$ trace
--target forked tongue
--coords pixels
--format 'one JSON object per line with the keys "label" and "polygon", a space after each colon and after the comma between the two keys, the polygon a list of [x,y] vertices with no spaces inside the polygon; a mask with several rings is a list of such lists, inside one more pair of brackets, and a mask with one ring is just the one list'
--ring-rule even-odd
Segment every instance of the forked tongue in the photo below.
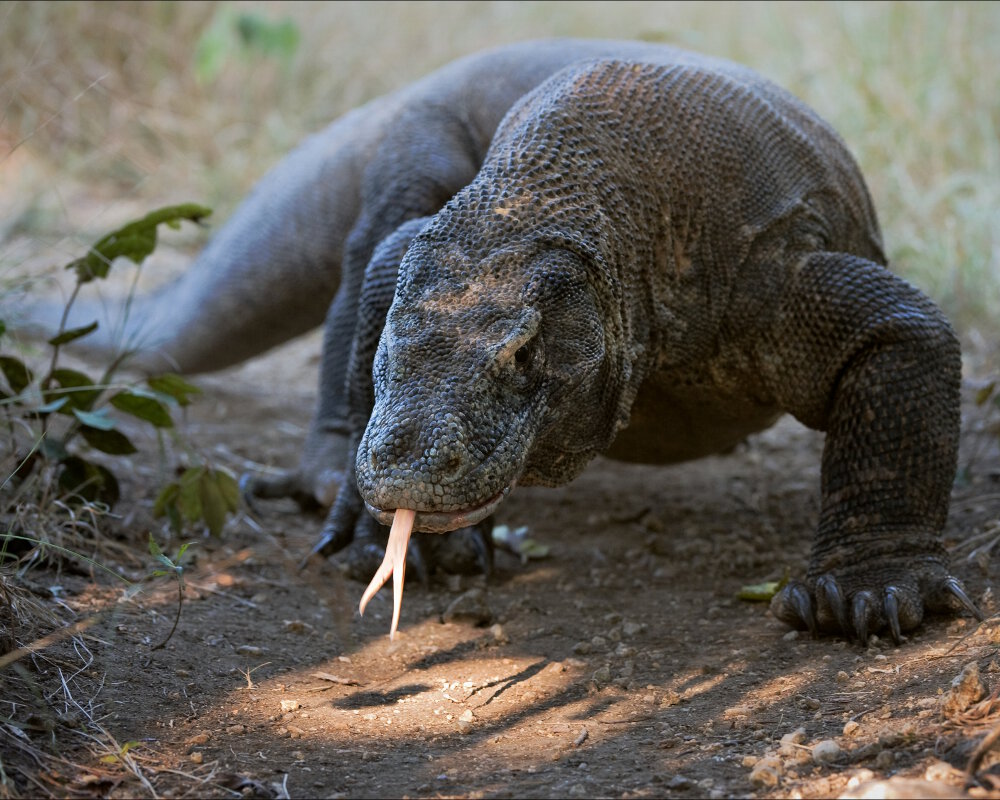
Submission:
{"label": "forked tongue", "polygon": [[378,592],[391,576],[393,577],[393,614],[390,632],[390,640],[394,639],[397,630],[401,608],[408,543],[414,524],[416,511],[409,509],[396,509],[383,561],[364,593],[360,602],[359,610],[362,615],[368,602]]}

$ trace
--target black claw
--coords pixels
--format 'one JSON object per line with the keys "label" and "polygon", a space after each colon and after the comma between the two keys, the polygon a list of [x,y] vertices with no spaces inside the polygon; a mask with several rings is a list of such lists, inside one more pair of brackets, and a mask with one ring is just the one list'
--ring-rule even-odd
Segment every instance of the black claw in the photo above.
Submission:
{"label": "black claw", "polygon": [[807,588],[803,584],[794,583],[786,587],[789,601],[798,617],[807,627],[811,636],[816,637],[818,633],[817,623],[812,598]]}
{"label": "black claw", "polygon": [[492,517],[487,520],[488,526],[479,525],[474,530],[472,538],[472,544],[475,551],[476,560],[481,572],[487,579],[491,576],[494,558],[492,535]]}
{"label": "black claw", "polygon": [[942,585],[942,589],[957,598],[967,611],[968,611],[980,622],[984,620],[985,616],[983,613],[969,597],[959,581],[952,576],[948,576]]}
{"label": "black claw", "polygon": [[861,591],[856,594],[852,601],[852,618],[853,628],[860,641],[863,646],[867,645],[870,620],[874,607],[874,599],[869,591]]}
{"label": "black claw", "polygon": [[900,645],[902,641],[902,636],[899,618],[899,603],[896,593],[896,588],[891,586],[886,588],[883,607],[885,615],[887,619],[892,637],[896,645]]}
{"label": "black claw", "polygon": [[849,637],[853,634],[849,621],[846,601],[835,578],[831,575],[823,575],[816,581],[816,591],[817,597],[822,597],[833,613],[842,632]]}

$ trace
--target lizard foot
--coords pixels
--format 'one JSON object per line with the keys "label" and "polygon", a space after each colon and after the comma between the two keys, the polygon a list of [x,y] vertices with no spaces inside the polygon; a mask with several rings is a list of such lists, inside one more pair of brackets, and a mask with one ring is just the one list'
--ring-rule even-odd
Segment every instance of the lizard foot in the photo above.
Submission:
{"label": "lizard foot", "polygon": [[870,633],[877,633],[887,627],[895,643],[900,645],[903,632],[917,627],[922,622],[925,611],[953,613],[963,608],[981,621],[985,618],[956,578],[948,574],[941,565],[934,563],[919,574],[913,569],[880,569],[873,575],[871,569],[839,570],[827,573],[807,582],[792,580],[771,600],[771,611],[778,619],[795,628],[809,630],[814,637],[822,633],[840,633],[865,643]]}
{"label": "lizard foot", "polygon": [[[356,492],[347,492],[338,497],[325,522],[319,540],[302,564],[303,567],[312,557],[327,557],[344,550],[343,561],[351,578],[367,582],[382,562],[390,529],[362,510],[360,499]],[[427,585],[436,568],[451,574],[483,574],[489,577],[493,567],[492,518],[488,518],[472,526],[445,533],[421,533],[410,537],[407,553],[407,566],[414,570],[422,583]]]}
{"label": "lizard foot", "polygon": [[239,484],[243,498],[252,510],[256,499],[269,499],[290,498],[296,501],[303,511],[311,511],[332,506],[345,479],[344,466],[347,462],[347,437],[342,434],[317,428],[315,422],[307,438],[298,467],[267,476],[246,474],[241,476]]}
{"label": "lizard foot", "polygon": [[287,470],[271,476],[257,475],[245,473],[239,478],[239,488],[244,501],[252,510],[256,510],[255,501],[259,499],[272,499],[289,498],[294,500],[302,511],[314,511],[331,503],[322,501],[330,494],[335,494],[339,479],[333,475],[327,483],[333,490],[320,490],[311,478],[299,470]]}

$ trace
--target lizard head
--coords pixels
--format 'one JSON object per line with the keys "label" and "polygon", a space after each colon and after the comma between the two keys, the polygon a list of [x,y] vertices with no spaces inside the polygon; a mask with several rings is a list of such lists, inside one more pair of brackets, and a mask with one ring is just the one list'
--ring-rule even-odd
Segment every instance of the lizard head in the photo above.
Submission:
{"label": "lizard head", "polygon": [[413,241],[400,266],[394,302],[389,310],[373,364],[374,408],[357,453],[358,488],[370,512],[388,525],[396,508],[416,510],[415,530],[446,531],[473,524],[491,514],[516,484],[558,485],[572,479],[595,454],[610,444],[616,430],[614,375],[620,360],[594,288],[586,255],[553,241],[509,245],[475,256],[452,240],[435,240],[433,224]]}

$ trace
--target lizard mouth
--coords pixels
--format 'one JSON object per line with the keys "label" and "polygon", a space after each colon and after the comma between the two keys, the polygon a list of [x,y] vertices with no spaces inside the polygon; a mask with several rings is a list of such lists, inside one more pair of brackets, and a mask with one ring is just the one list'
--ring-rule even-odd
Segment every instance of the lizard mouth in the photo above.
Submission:
{"label": "lizard mouth", "polygon": [[[427,532],[442,533],[474,525],[492,514],[514,486],[513,482],[482,503],[472,507],[451,512],[417,511],[412,529]],[[386,510],[375,507],[365,501],[366,509],[383,525],[392,525],[396,509]]]}

